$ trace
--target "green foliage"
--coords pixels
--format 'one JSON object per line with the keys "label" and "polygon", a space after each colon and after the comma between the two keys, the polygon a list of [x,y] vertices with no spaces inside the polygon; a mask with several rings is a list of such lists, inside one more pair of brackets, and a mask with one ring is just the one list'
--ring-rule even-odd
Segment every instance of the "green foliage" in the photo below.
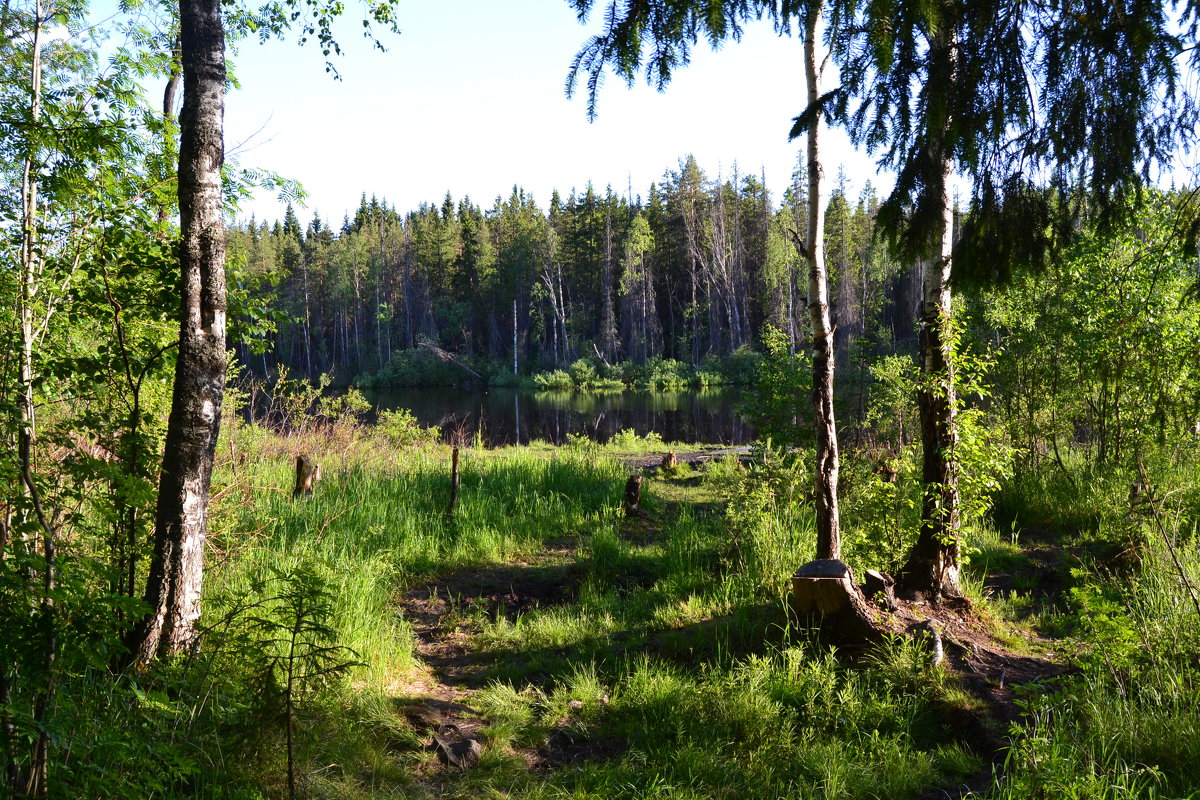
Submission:
{"label": "green foliage", "polygon": [[557,369],[535,374],[529,383],[539,390],[569,390],[592,391],[619,390],[627,388],[645,391],[678,391],[694,387],[701,388],[724,385],[747,385],[759,362],[759,355],[748,348],[741,348],[726,359],[710,357],[695,371],[680,361],[654,356],[639,364],[629,360],[608,365],[591,358],[581,358],[571,364],[568,370]]}
{"label": "green foliage", "polygon": [[787,445],[797,445],[812,442],[812,375],[810,360],[803,353],[793,353],[786,335],[778,328],[768,327],[762,336],[765,354],[755,367],[754,380],[747,391],[741,412],[756,427],[760,436]]}
{"label": "green foliage", "polygon": [[[325,394],[317,401],[317,413],[325,419],[335,424],[344,421],[354,423],[360,422],[371,410],[371,404],[359,390],[352,388],[344,392],[335,394]],[[327,385],[329,376],[323,376],[322,383]]]}
{"label": "green foliage", "polygon": [[575,384],[571,374],[561,369],[557,369],[551,371],[540,373],[534,376],[532,380],[534,386],[539,389],[551,391],[558,390],[570,390],[575,388]]}
{"label": "green foliage", "polygon": [[922,489],[920,479],[920,455],[918,446],[910,446],[896,454],[885,450],[877,461],[868,458],[849,456],[842,460],[840,500],[843,520],[844,547],[852,563],[860,570],[871,568],[894,574],[907,556],[906,550],[916,538],[920,525]]}
{"label": "green foliage", "polygon": [[1137,218],[1126,230],[1103,235],[1090,225],[1081,232],[1065,257],[1037,278],[1024,278],[991,295],[984,319],[1004,332],[1004,349],[997,362],[996,375],[1002,399],[1000,403],[1012,438],[1032,456],[1041,451],[1061,461],[1065,450],[1078,442],[1095,465],[1130,467],[1150,446],[1194,434],[1197,415],[1195,398],[1200,390],[1200,321],[1195,298],[1187,292],[1195,279],[1195,264],[1174,234],[1179,200],[1167,195],[1149,194],[1145,203],[1130,210]]}
{"label": "green foliage", "polygon": [[406,409],[380,411],[372,433],[376,436],[383,437],[396,446],[405,447],[433,444],[440,439],[441,433],[439,426],[422,427],[410,411]]}
{"label": "green foliage", "polygon": [[[264,714],[281,718],[286,730],[286,745],[289,797],[295,797],[296,778],[294,730],[299,716],[314,696],[334,685],[354,667],[361,666],[352,650],[337,643],[338,633],[333,624],[335,612],[334,601],[327,580],[312,568],[302,565],[288,572],[275,571],[273,584],[269,588],[273,595],[253,604],[245,618],[253,648],[258,654],[251,668],[258,702],[262,704]],[[266,587],[255,587],[260,594]]]}
{"label": "green foliage", "polygon": [[[397,351],[388,362],[374,375],[360,377],[356,383],[363,388],[441,386],[449,386],[472,382],[473,377],[460,366],[439,358],[423,348],[416,348]],[[492,380],[497,381],[506,373],[499,370]]]}
{"label": "green foliage", "polygon": [[868,396],[866,423],[873,429],[879,439],[890,444],[894,452],[899,452],[910,443],[919,439],[920,426],[917,409],[916,398],[917,366],[911,357],[893,355],[885,356],[869,366],[872,382]]}
{"label": "green foliage", "polygon": [[666,391],[682,389],[690,385],[691,381],[690,369],[682,363],[673,359],[658,357],[652,357],[642,364],[634,367],[629,372],[633,387],[645,390]]}
{"label": "green foliage", "polygon": [[644,436],[639,436],[634,429],[623,429],[610,438],[606,445],[622,451],[631,452],[638,452],[662,450],[664,443],[661,435],[654,431],[650,431]]}

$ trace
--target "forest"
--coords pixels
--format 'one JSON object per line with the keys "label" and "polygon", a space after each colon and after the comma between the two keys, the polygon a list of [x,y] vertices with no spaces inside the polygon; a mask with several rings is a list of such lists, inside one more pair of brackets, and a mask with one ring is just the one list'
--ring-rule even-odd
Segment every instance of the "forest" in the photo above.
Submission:
{"label": "forest", "polygon": [[[463,195],[404,209],[367,193],[339,224],[290,205],[280,221],[242,217],[238,206],[256,190],[299,200],[296,184],[226,153],[224,105],[238,51],[273,37],[315,46],[334,68],[339,17],[382,48],[400,31],[405,8],[388,0],[353,9],[320,1],[125,3],[101,23],[84,3],[13,0],[0,13],[0,171],[0,338],[0,798],[988,798],[1200,797],[1200,201],[1179,159],[1195,146],[1198,16],[1191,4],[994,1],[907,3],[672,0],[566,4],[597,31],[583,35],[565,86],[595,117],[604,75],[665,86],[699,46],[719,49],[762,21],[802,44],[806,100],[788,133],[802,152],[788,186],[682,155],[649,187],[581,187],[538,201],[519,184],[486,207]],[[655,430],[499,444],[372,403],[370,391],[401,386],[514,393],[702,393],[716,384],[738,384],[753,445],[667,441]],[[822,149],[832,125],[876,157],[881,176],[846,175]]]}
{"label": "forest", "polygon": [[[777,204],[761,177],[735,175],[711,180],[690,155],[648,189],[647,200],[597,192],[590,185],[564,199],[556,192],[545,211],[520,187],[487,209],[450,196],[401,215],[379,198],[366,199],[335,231],[318,216],[303,226],[292,209],[274,224],[252,220],[229,231],[230,259],[254,309],[267,307],[282,314],[271,330],[237,341],[240,362],[261,378],[280,366],[307,378],[331,372],[335,381],[399,386],[473,379],[430,353],[428,345],[450,352],[501,382],[510,374],[514,354],[522,375],[563,368],[583,357],[601,364],[671,360],[693,369],[743,350],[758,350],[768,325],[785,333],[791,352],[802,349],[807,327],[807,282],[791,237],[803,228],[807,205],[803,163]],[[871,233],[879,200],[868,182],[858,198],[847,197],[848,178],[841,174],[828,202],[825,239],[835,296],[838,359],[847,361],[852,346],[890,351],[906,343],[916,345],[914,280],[919,283],[918,263],[902,270]]]}

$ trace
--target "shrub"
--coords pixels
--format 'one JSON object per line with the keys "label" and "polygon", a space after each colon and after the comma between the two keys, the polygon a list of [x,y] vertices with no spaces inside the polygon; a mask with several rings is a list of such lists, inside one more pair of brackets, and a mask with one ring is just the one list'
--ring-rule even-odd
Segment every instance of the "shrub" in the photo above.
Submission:
{"label": "shrub", "polygon": [[492,374],[488,380],[488,384],[493,387],[502,387],[506,388],[519,386],[521,382],[521,378],[506,368],[503,368]]}
{"label": "shrub", "polygon": [[764,333],[763,338],[766,355],[759,359],[754,381],[750,385],[740,411],[758,430],[760,437],[772,439],[778,444],[795,446],[809,442],[812,436],[810,392],[812,386],[811,367],[805,355],[791,353],[787,337],[777,328],[768,328]]}
{"label": "shrub", "polygon": [[542,390],[569,390],[575,387],[571,375],[565,371],[560,369],[550,371],[541,373],[534,376],[532,380],[535,387]]}
{"label": "shrub", "polygon": [[360,385],[367,388],[398,387],[450,386],[470,382],[473,378],[463,367],[452,362],[442,360],[427,350],[414,348],[396,352],[388,362],[373,376],[360,380]]}
{"label": "shrub", "polygon": [[633,450],[640,451],[646,449],[661,449],[663,442],[662,435],[655,431],[650,431],[644,436],[639,436],[633,428],[626,428],[613,435],[608,442],[608,445],[624,450]]}
{"label": "shrub", "polygon": [[393,411],[381,411],[377,423],[374,429],[375,433],[389,439],[399,446],[409,446],[430,444],[435,442],[442,436],[439,426],[422,427],[410,410],[401,408]]}
{"label": "shrub", "polygon": [[690,384],[692,379],[690,368],[678,360],[655,357],[648,360],[634,371],[633,382],[637,388],[649,390],[677,390],[685,388]]}
{"label": "shrub", "polygon": [[573,363],[569,369],[571,379],[576,386],[584,387],[594,382],[598,376],[594,366],[588,359],[581,358]]}

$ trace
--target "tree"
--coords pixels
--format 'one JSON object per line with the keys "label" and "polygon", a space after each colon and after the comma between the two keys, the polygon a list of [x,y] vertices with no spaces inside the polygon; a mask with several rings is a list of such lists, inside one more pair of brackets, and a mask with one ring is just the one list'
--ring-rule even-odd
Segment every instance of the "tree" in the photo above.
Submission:
{"label": "tree", "polygon": [[151,612],[135,632],[136,659],[146,663],[161,654],[178,653],[192,643],[199,614],[210,479],[219,429],[225,378],[225,239],[222,216],[221,171],[224,160],[223,123],[225,76],[225,37],[219,0],[184,0],[179,7],[184,99],[180,122],[180,155],[178,185],[180,212],[181,325],[171,410],[167,430],[154,533],[154,551],[145,596]]}
{"label": "tree", "polygon": [[[177,183],[181,230],[180,253],[180,337],[157,504],[153,551],[146,592],[149,615],[132,631],[131,646],[136,662],[147,663],[160,655],[178,653],[194,641],[199,616],[210,480],[224,397],[226,329],[225,234],[223,222],[222,169],[224,162],[223,121],[226,72],[225,55],[226,39],[220,0],[180,0],[180,41],[184,99],[179,125],[180,141]],[[308,2],[302,11],[298,0],[269,3],[254,12],[235,7],[240,31],[258,30],[261,38],[283,35],[289,19],[299,27],[301,44],[314,35],[325,56],[341,51],[331,32],[332,20],[342,12],[341,4],[322,5]],[[393,0],[379,0],[368,5],[369,18],[394,29]],[[365,35],[370,37],[370,20],[364,20]]]}
{"label": "tree", "polygon": [[813,403],[815,415],[817,462],[815,473],[815,501],[817,512],[817,559],[840,559],[840,522],[838,504],[839,455],[834,406],[834,335],[830,317],[828,272],[824,254],[824,207],[820,201],[822,166],[819,139],[822,118],[821,85],[823,62],[818,63],[816,38],[821,15],[821,3],[813,1],[805,8],[804,22],[805,69],[808,105],[791,132],[794,138],[803,126],[807,142],[808,192],[808,239],[802,250],[809,266],[809,309],[813,332]]}
{"label": "tree", "polygon": [[[896,186],[881,206],[877,219],[896,250],[909,258],[922,260],[924,271],[919,319],[920,375],[918,393],[923,449],[922,476],[924,489],[921,531],[900,576],[902,588],[934,599],[960,597],[959,572],[960,556],[955,414],[958,406],[950,329],[953,309],[950,279],[953,260],[954,214],[949,188],[957,159],[969,167],[980,142],[1002,136],[1008,123],[1025,118],[1029,109],[1020,93],[1015,101],[1000,102],[1005,93],[1019,91],[1015,81],[1026,77],[1019,53],[1007,53],[998,44],[1014,33],[1011,20],[993,16],[999,9],[991,3],[968,8],[959,3],[943,2],[925,6],[862,9],[848,2],[842,11],[850,23],[841,28],[836,42],[844,79],[841,113],[856,141],[883,150],[880,165],[897,169]],[[846,114],[847,98],[852,95],[861,99],[853,114]],[[978,107],[991,101],[997,103],[995,112],[979,114]],[[994,55],[999,61],[990,67],[979,59]]]}
{"label": "tree", "polygon": [[[880,166],[897,171],[895,187],[880,206],[876,221],[897,255],[923,260],[925,270],[920,317],[920,407],[925,491],[921,532],[900,577],[906,590],[932,598],[959,597],[959,551],[954,359],[950,330],[953,309],[950,276],[1001,279],[1021,266],[1042,267],[1050,253],[1070,239],[1079,213],[1091,203],[1109,223],[1121,219],[1127,194],[1139,191],[1151,168],[1193,135],[1197,111],[1195,101],[1180,92],[1176,58],[1184,49],[1160,3],[1139,3],[1137,10],[1070,2],[1047,8],[1019,0],[993,0],[978,3],[862,4],[849,0],[835,7],[840,19],[834,49],[844,83],[835,105],[856,141],[880,152]],[[956,170],[972,179],[970,214],[957,243],[950,182]],[[1045,176],[1056,193],[1034,183]]]}

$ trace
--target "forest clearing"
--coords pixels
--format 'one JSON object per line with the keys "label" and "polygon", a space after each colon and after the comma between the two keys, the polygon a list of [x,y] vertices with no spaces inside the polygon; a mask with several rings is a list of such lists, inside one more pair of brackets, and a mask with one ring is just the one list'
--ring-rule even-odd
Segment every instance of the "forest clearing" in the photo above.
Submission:
{"label": "forest clearing", "polygon": [[[346,24],[379,54],[406,12],[418,26],[446,9],[369,0],[358,17],[334,0],[123,2],[109,8],[74,0],[16,0],[0,11],[0,248],[0,798],[298,799],[303,798],[853,799],[1200,798],[1200,192],[1188,163],[1199,124],[1200,10],[1187,4],[991,1],[573,0],[553,5],[587,28],[554,98],[580,96],[579,117],[595,121],[606,74],[661,91],[699,55],[758,33],[796,46],[739,86],[706,71],[703,105],[728,104],[665,131],[648,110],[624,134],[561,133],[511,67],[538,65],[555,35],[534,1],[476,4],[427,41],[440,80],[414,81],[377,68],[386,88],[361,116],[308,108],[299,129],[333,125],[305,146],[304,163],[360,176],[433,166],[460,189],[407,208],[362,191],[357,210],[299,220],[305,191],[291,178],[239,162],[251,148],[228,139],[225,99],[242,81],[229,61],[274,38],[316,45],[335,78]],[[634,163],[659,133],[682,153],[712,127],[748,141],[755,124],[733,101],[792,69],[778,134],[795,166],[746,170],[719,157],[715,174],[689,154],[634,188]],[[620,152],[625,188],[566,187],[590,140]],[[874,161],[833,180],[832,129]],[[518,176],[481,204],[465,188],[499,161]],[[560,157],[545,207],[520,181]],[[276,222],[243,213],[264,192],[287,208]],[[282,62],[270,68],[279,95],[304,83]],[[438,121],[467,107],[469,140]],[[398,139],[373,150],[354,137],[381,128]],[[396,106],[413,119],[385,125]]]}
{"label": "forest clearing", "polygon": [[[997,496],[997,522],[978,520],[968,531],[967,611],[907,603],[881,618],[891,634],[875,647],[838,650],[789,622],[786,588],[799,556],[815,548],[805,457],[775,453],[709,458],[695,467],[645,468],[645,449],[595,445],[462,449],[461,495],[453,519],[445,516],[450,484],[450,448],[434,444],[397,454],[385,434],[345,424],[286,440],[243,428],[218,469],[214,548],[224,556],[211,572],[210,619],[222,619],[254,592],[268,597],[303,574],[327,593],[324,623],[341,632],[334,660],[362,660],[342,689],[322,694],[310,688],[296,713],[306,793],[331,797],[723,797],[1016,797],[1189,796],[1196,785],[1194,643],[1200,625],[1189,595],[1200,564],[1192,545],[1177,565],[1170,552],[1181,532],[1166,506],[1128,505],[1128,485],[1095,481],[1081,492],[1054,466],[1024,474]],[[247,754],[198,772],[192,792],[221,797],[239,773],[284,780],[283,754],[269,720],[259,718]],[[187,669],[207,684],[189,689],[200,697],[236,696],[237,672],[216,666],[267,633],[235,621]],[[325,454],[323,476],[308,499],[291,500],[292,456],[297,447]],[[848,530],[845,545],[857,570],[889,568],[905,555]],[[645,472],[644,515],[626,516],[619,501],[632,462]],[[848,469],[866,497],[881,486],[916,489],[909,464],[895,485],[850,459]],[[940,628],[946,660],[935,666],[931,639],[910,630],[929,618]],[[175,744],[186,752],[219,732],[197,726]]]}

